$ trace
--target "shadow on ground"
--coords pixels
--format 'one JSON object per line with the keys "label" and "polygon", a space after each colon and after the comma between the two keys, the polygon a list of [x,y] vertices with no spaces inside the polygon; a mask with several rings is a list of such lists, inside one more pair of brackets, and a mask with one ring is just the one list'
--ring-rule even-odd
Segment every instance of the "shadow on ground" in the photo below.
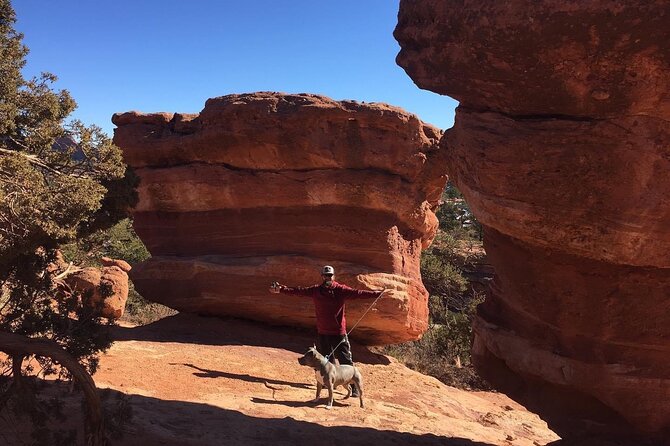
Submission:
{"label": "shadow on ground", "polygon": [[[143,326],[133,327],[112,327],[113,340],[122,341],[135,340],[157,342],[171,342],[208,345],[242,345],[279,348],[298,353],[304,353],[309,347],[313,345],[316,337],[315,332],[286,327],[276,327],[254,322],[231,318],[207,317],[184,313],[180,313]],[[364,346],[352,342],[352,350],[354,361],[366,364],[389,364],[389,360],[385,356],[374,353]]]}
{"label": "shadow on ground", "polygon": [[[278,419],[254,417],[239,412],[201,403],[167,400],[133,394],[126,394],[110,389],[101,389],[107,434],[111,446],[218,446],[223,444],[231,446],[243,446],[314,444],[319,446],[344,445],[399,445],[492,446],[488,444],[457,438],[447,438],[429,434],[420,435],[367,428],[336,426],[324,426],[287,417]],[[68,414],[65,422],[51,423],[51,428],[76,431],[76,444],[83,444],[83,425],[81,396],[79,392],[72,392],[69,384],[40,381],[39,398],[49,399],[59,396],[63,411]],[[14,416],[5,412],[0,417],[0,425],[2,444],[13,445],[34,444],[31,434],[30,420]],[[260,400],[256,403],[268,403],[274,400]],[[304,406],[309,406],[315,403],[295,403]]]}
{"label": "shadow on ground", "polygon": [[[457,437],[443,437],[432,434],[417,434],[388,430],[337,425],[337,410],[330,411],[323,416],[324,425],[288,418],[265,418],[249,416],[237,411],[202,403],[168,400],[133,394],[127,394],[110,389],[100,389],[111,446],[217,446],[223,444],[234,446],[243,446],[313,444],[321,446],[415,445],[422,446],[494,446],[490,444]],[[62,408],[68,415],[64,423],[59,423],[57,427],[78,431],[78,444],[83,444],[83,430],[81,394],[65,383],[38,381],[40,398],[49,399],[59,395],[62,400]],[[6,410],[0,418],[0,431],[5,444],[32,444],[28,422],[25,418],[11,416]],[[581,439],[559,440],[546,446],[666,446],[664,442],[646,442],[633,439],[607,439],[590,437]],[[315,403],[252,398],[254,404],[275,404],[293,407],[312,407]],[[337,401],[336,406],[349,405]]]}
{"label": "shadow on ground", "polygon": [[298,383],[274,379],[254,376],[247,374],[239,374],[202,368],[189,363],[169,363],[169,365],[181,365],[196,370],[192,375],[202,378],[223,378],[234,379],[248,382],[272,385],[281,385],[303,389],[311,389],[315,386],[302,383]]}
{"label": "shadow on ground", "polygon": [[[129,395],[134,414],[133,421],[124,438],[114,444],[121,446],[142,446],[157,444],[173,446],[180,445],[271,445],[315,444],[320,446],[341,445],[432,445],[455,446],[492,446],[487,443],[476,442],[466,439],[441,437],[431,434],[419,435],[401,432],[344,426],[324,426],[287,417],[279,419],[250,417],[237,411],[224,409],[206,404],[177,401],[167,401],[139,395]],[[310,403],[299,403],[306,406]]]}

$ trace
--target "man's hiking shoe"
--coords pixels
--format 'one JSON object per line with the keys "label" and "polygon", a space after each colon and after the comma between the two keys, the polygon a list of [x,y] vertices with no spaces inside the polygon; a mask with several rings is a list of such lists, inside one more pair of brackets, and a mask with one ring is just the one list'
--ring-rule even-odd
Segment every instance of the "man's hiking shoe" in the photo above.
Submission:
{"label": "man's hiking shoe", "polygon": [[351,393],[351,397],[359,397],[360,395],[357,386],[353,385],[350,385]]}

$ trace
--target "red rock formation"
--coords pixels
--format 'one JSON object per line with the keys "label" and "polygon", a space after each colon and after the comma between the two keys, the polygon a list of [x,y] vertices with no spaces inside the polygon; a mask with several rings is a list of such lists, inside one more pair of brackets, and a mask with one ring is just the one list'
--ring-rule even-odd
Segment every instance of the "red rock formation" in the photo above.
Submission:
{"label": "red rock formation", "polygon": [[[299,298],[271,295],[266,291],[273,280],[292,285],[309,285],[319,280],[320,265],[334,264],[340,281],[359,288],[392,288],[392,297],[382,299],[357,328],[353,336],[368,343],[392,343],[418,338],[427,327],[427,294],[419,274],[420,251],[430,243],[438,226],[433,210],[438,203],[445,181],[443,152],[437,149],[441,132],[400,109],[382,104],[362,104],[351,101],[337,102],[321,96],[304,94],[254,93],[209,99],[200,115],[123,113],[115,115],[115,143],[123,149],[125,158],[140,176],[140,201],[134,213],[135,228],[154,257],[133,269],[134,284],[145,297],[183,311],[236,316],[275,323],[315,327],[312,304]],[[356,321],[371,302],[359,301],[347,305],[349,321]]]}
{"label": "red rock formation", "polygon": [[[102,268],[88,267],[74,271],[66,276],[65,280],[70,287],[76,290],[83,292],[86,304],[94,306],[100,306],[100,312],[102,316],[112,319],[118,319],[123,315],[129,291],[129,280],[127,272],[118,266],[114,265],[112,266],[103,266]],[[113,262],[121,262],[128,264],[121,260]]]}
{"label": "red rock formation", "polygon": [[670,174],[670,2],[512,0],[508,2],[415,0],[402,1],[395,35],[402,48],[397,60],[419,86],[460,100],[454,126],[440,142],[448,154],[451,174],[484,227],[486,248],[497,274],[488,300],[480,307],[473,352],[478,369],[493,383],[544,415],[565,436],[578,429],[643,432],[650,436],[670,436]]}

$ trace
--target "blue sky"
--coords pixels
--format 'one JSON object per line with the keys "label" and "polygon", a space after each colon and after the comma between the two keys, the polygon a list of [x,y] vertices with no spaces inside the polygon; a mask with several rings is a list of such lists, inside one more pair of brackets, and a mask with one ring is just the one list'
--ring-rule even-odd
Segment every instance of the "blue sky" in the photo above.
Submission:
{"label": "blue sky", "polygon": [[96,124],[111,134],[113,127],[110,120],[112,113],[133,110],[143,111],[200,112],[207,98],[228,94],[258,91],[306,92],[322,94],[337,99],[384,102],[399,106],[441,128],[452,127],[455,103],[452,99],[419,89],[394,61],[400,47],[391,35],[397,20],[398,0],[343,0],[333,1],[295,0],[118,0],[112,1],[76,0],[12,0],[18,17],[16,28],[25,35],[24,43],[31,49],[24,75],[31,76],[45,70],[59,76],[57,87],[69,90],[80,106],[74,115],[88,124]]}

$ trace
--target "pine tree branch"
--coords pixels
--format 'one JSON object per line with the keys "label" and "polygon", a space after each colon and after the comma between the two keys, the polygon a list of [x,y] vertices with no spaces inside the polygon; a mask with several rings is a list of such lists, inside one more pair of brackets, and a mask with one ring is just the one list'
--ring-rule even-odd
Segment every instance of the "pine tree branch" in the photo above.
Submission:
{"label": "pine tree branch", "polygon": [[72,271],[71,272],[72,265],[73,267],[73,262],[69,262],[69,263],[66,269],[62,272],[54,277],[53,280],[57,280],[65,278],[68,275],[75,272],[80,271],[81,271],[81,268],[75,267],[76,268]]}
{"label": "pine tree branch", "polygon": [[[0,153],[11,154],[16,154],[22,156],[27,159],[29,163],[33,164],[54,174],[62,176],[67,176],[77,178],[91,178],[91,176],[79,173],[69,172],[65,172],[54,167],[41,159],[36,155],[28,153],[23,151],[0,148]],[[2,139],[7,139],[21,148],[29,152],[29,148],[13,138],[9,137],[5,137]],[[81,168],[77,170],[86,170]]]}
{"label": "pine tree branch", "polygon": [[[30,163],[40,167],[53,173],[59,175],[67,175],[50,166],[35,155],[33,155],[19,151],[12,150],[8,149],[0,148],[0,153],[10,154],[14,154],[22,156],[27,159]],[[10,140],[15,142],[11,137]]]}

